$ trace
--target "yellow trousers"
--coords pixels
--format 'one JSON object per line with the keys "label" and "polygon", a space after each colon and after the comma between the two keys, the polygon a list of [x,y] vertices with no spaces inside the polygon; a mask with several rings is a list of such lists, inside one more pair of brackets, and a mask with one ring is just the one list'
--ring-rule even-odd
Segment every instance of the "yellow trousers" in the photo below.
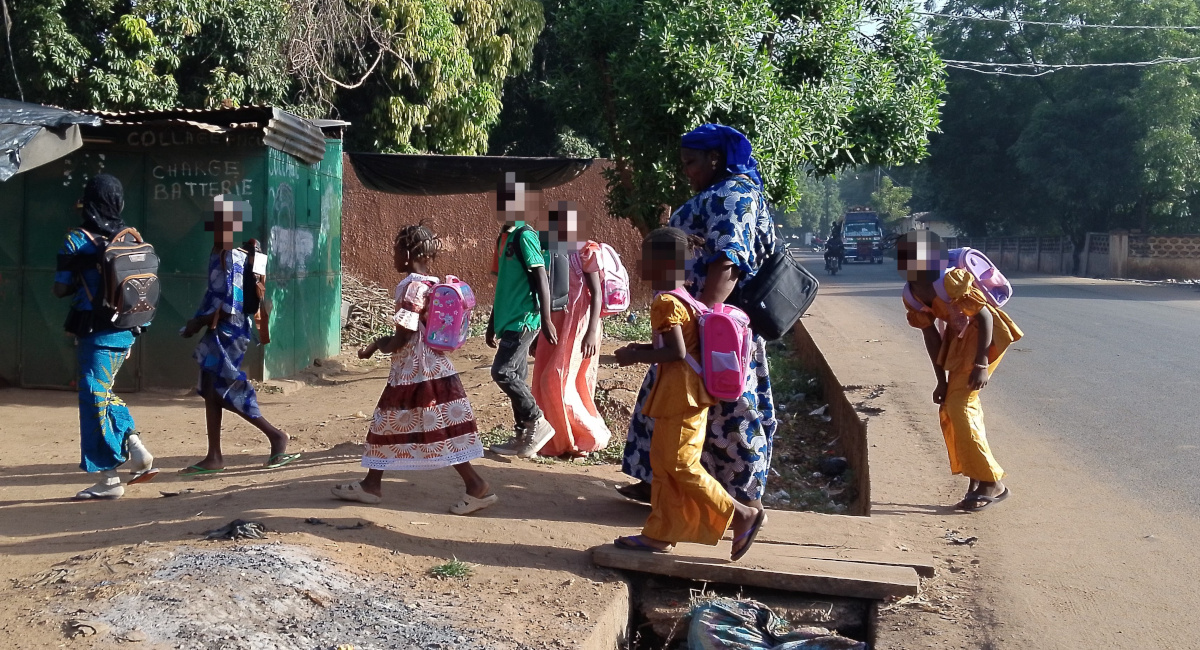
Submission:
{"label": "yellow trousers", "polygon": [[733,498],[702,466],[700,460],[704,442],[708,407],[678,416],[655,418],[650,453],[652,473],[652,511],[641,534],[654,539],[674,543],[686,542],[716,545],[731,522],[735,509]]}
{"label": "yellow trousers", "polygon": [[[979,391],[971,391],[969,384],[970,371],[956,371],[948,373],[948,388],[945,400],[939,411],[941,426],[948,452],[951,472],[976,480],[986,482],[997,482],[1006,474],[995,459],[987,442]],[[999,359],[990,366],[994,370]]]}

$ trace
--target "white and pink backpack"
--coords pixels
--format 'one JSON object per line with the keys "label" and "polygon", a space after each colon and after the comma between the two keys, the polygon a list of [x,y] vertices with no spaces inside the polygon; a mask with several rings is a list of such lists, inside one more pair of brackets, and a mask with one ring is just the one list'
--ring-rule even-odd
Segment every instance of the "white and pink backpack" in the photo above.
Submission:
{"label": "white and pink backpack", "polygon": [[[999,309],[1012,298],[1012,285],[1003,274],[983,252],[967,247],[948,250],[948,269],[959,268],[969,272],[989,303]],[[919,311],[932,311],[914,297],[909,286],[906,282],[903,294],[905,303]],[[953,325],[960,338],[965,335],[967,322],[966,316],[952,309]],[[933,285],[939,298],[950,305],[951,300],[945,286],[945,272]]]}
{"label": "white and pink backpack", "polygon": [[600,281],[602,296],[601,316],[610,316],[622,313],[630,308],[630,282],[628,273],[622,262],[618,253],[608,244],[599,243],[600,249],[597,253],[597,259],[600,269]]}
{"label": "white and pink backpack", "polygon": [[[746,376],[749,372],[753,336],[749,326],[749,317],[739,308],[725,304],[718,304],[710,309],[690,295],[684,288],[666,292],[678,298],[693,309],[699,316],[701,359],[697,360],[690,354],[685,358],[690,367],[704,379],[706,390],[715,398],[721,401],[735,401],[744,393]],[[656,345],[661,345],[661,337],[656,337]]]}
{"label": "white and pink backpack", "polygon": [[991,260],[981,251],[967,247],[951,249],[948,256],[950,268],[959,268],[966,269],[972,276],[991,304],[995,307],[1000,308],[1012,297],[1012,285]]}
{"label": "white and pink backpack", "polygon": [[447,275],[443,282],[433,286],[429,298],[429,307],[426,328],[425,342],[431,348],[442,351],[453,351],[461,347],[469,337],[470,317],[476,301],[473,292],[469,286],[454,275]]}

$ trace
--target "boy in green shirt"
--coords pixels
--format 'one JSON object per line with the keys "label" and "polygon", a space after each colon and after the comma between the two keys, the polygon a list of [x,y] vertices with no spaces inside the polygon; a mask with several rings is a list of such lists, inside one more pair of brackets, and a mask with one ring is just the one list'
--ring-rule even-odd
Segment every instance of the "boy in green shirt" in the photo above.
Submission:
{"label": "boy in green shirt", "polygon": [[508,442],[490,446],[493,453],[531,458],[554,436],[554,429],[544,418],[527,383],[529,350],[540,329],[550,344],[557,344],[557,334],[550,318],[550,292],[541,243],[536,231],[525,224],[527,198],[531,209],[537,209],[535,193],[526,191],[525,183],[518,183],[514,173],[507,173],[497,190],[497,219],[503,224],[491,270],[497,277],[493,309],[488,323],[487,345],[498,349],[491,370],[492,378],[511,400],[515,419],[514,435]]}

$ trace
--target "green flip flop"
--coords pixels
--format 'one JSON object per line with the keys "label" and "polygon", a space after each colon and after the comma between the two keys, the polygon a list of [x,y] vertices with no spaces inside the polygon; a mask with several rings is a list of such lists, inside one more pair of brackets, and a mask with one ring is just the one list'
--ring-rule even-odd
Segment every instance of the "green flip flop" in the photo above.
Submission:
{"label": "green flip flop", "polygon": [[279,453],[271,456],[263,467],[266,469],[275,469],[286,465],[300,458],[302,454],[296,453],[289,454],[287,453]]}
{"label": "green flip flop", "polygon": [[179,471],[180,476],[195,476],[221,473],[225,471],[225,468],[211,469],[201,467],[198,465],[193,465]]}

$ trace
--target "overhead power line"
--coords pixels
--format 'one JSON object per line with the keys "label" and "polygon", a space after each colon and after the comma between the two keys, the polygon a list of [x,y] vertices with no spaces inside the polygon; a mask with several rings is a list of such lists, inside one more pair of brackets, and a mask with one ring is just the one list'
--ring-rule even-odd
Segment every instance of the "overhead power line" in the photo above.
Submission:
{"label": "overhead power line", "polygon": [[[1158,65],[1200,63],[1200,57],[1164,57],[1150,61],[1080,64],[1011,63],[965,61],[942,59],[947,68],[1000,76],[1027,77],[1038,77],[1066,69],[1113,68],[1146,67]],[[1008,72],[1008,68],[1031,70],[1028,72]]]}
{"label": "overhead power line", "polygon": [[1200,62],[1200,56],[1195,57],[1162,57],[1154,60],[1135,62],[1094,63],[1072,64],[1029,63],[1025,62],[1010,63],[1000,62],[980,62],[943,59],[944,63],[951,64],[968,65],[986,67],[1039,68],[1053,68],[1057,69],[1076,68],[1134,67],[1143,67],[1157,65]]}
{"label": "overhead power line", "polygon": [[1149,30],[1200,31],[1200,26],[1187,25],[1183,26],[1159,25],[1119,25],[1034,21],[1029,20],[1000,18],[931,12],[917,11],[916,14],[926,16],[944,18],[954,20],[1001,23],[1020,25],[1030,25],[1085,29]]}
{"label": "overhead power line", "polygon": [[[1159,65],[1200,63],[1200,56],[1196,57],[1162,57],[1151,61],[1076,64],[1020,63],[984,62],[942,59],[947,68],[965,70],[980,73],[1006,76],[1035,77],[1066,69],[1146,67]],[[1008,68],[1031,70],[1031,72],[1007,72]]]}

